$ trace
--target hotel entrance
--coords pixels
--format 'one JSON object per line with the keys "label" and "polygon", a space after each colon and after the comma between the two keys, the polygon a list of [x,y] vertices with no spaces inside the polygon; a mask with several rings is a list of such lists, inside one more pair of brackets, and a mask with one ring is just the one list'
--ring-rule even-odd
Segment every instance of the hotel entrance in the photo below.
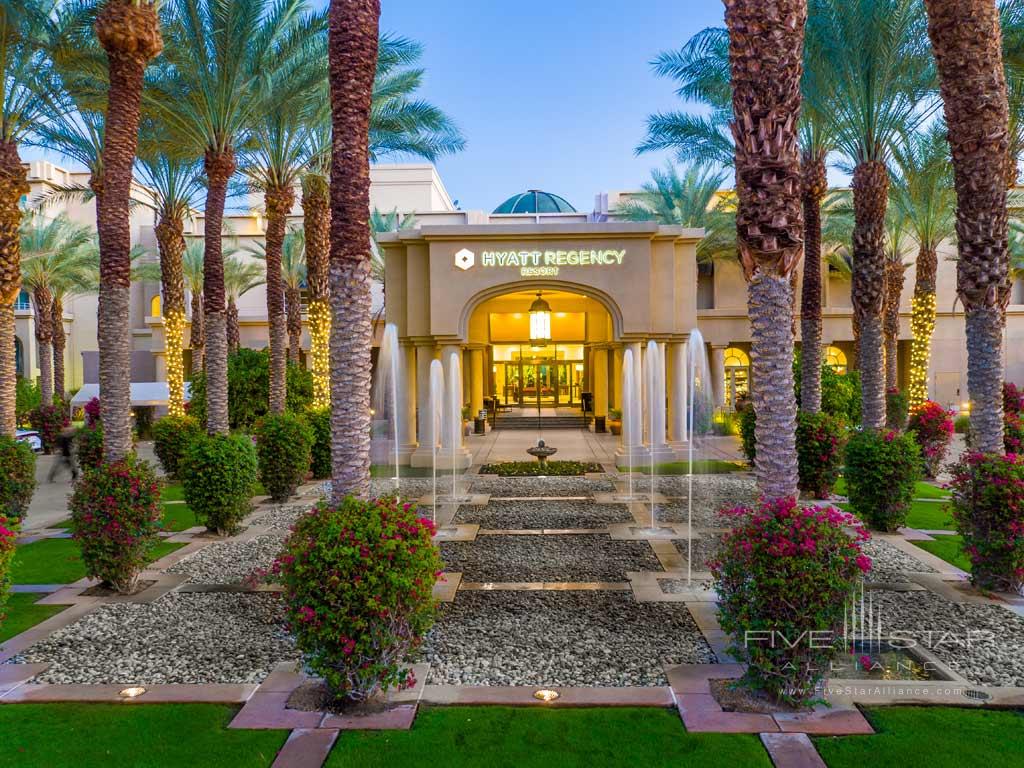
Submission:
{"label": "hotel entrance", "polygon": [[492,391],[500,397],[501,404],[508,406],[550,408],[579,406],[585,373],[583,344],[561,344],[539,347],[528,344],[496,344],[491,347],[492,361]]}

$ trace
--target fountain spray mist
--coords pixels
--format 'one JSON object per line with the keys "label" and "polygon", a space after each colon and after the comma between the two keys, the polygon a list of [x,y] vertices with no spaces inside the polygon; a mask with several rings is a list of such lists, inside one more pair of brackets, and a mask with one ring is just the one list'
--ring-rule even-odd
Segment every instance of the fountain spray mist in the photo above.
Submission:
{"label": "fountain spray mist", "polygon": [[400,498],[400,483],[399,402],[399,378],[402,374],[399,357],[400,352],[396,324],[389,323],[385,327],[382,339],[378,361],[378,373],[375,385],[374,399],[376,411],[380,418],[389,418],[392,444],[392,456],[394,464],[394,474],[392,478],[395,484],[396,497]]}
{"label": "fountain spray mist", "polygon": [[431,427],[429,438],[431,442],[432,460],[432,508],[433,521],[436,526],[437,520],[436,514],[437,508],[437,460],[438,438],[440,434],[442,410],[444,395],[444,372],[442,363],[438,360],[432,360],[430,367],[429,387],[430,399],[429,423]]}

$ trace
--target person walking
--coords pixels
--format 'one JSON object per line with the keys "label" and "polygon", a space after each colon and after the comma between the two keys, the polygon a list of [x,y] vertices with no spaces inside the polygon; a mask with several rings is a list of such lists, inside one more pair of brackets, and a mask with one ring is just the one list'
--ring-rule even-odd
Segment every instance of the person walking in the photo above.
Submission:
{"label": "person walking", "polygon": [[73,456],[73,452],[75,437],[75,430],[70,426],[61,431],[58,437],[58,443],[60,450],[60,455],[53,464],[49,473],[48,481],[52,483],[58,475],[62,467],[66,467],[69,471],[73,482],[77,481],[78,472],[78,468]]}

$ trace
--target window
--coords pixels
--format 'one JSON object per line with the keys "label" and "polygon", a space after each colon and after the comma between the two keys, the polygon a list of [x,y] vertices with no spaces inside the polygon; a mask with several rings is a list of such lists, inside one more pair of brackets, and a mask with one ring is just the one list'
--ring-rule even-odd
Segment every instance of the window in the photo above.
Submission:
{"label": "window", "polygon": [[833,346],[828,346],[825,351],[825,364],[832,368],[837,374],[846,374],[848,369],[847,357],[843,351],[837,347]]}
{"label": "window", "polygon": [[161,317],[161,313],[162,309],[161,304],[161,296],[158,294],[151,299],[150,306],[150,317]]}
{"label": "window", "polygon": [[710,261],[698,262],[697,277],[697,310],[711,309],[715,309],[714,263]]}
{"label": "window", "polygon": [[725,377],[725,406],[729,409],[734,409],[738,397],[743,397],[749,394],[750,378],[750,360],[748,354],[742,349],[731,347],[725,350],[724,355]]}
{"label": "window", "polygon": [[28,310],[31,308],[29,292],[21,290],[18,295],[15,305],[15,310]]}

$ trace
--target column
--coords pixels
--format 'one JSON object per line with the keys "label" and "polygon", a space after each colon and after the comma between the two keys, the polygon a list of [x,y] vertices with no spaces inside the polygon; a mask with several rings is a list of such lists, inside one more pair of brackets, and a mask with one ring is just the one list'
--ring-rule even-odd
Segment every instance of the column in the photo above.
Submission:
{"label": "column", "polygon": [[724,352],[727,347],[723,345],[712,346],[711,364],[710,362],[713,389],[714,403],[717,409],[725,406],[725,389],[726,385],[725,374]]}
{"label": "column", "polygon": [[608,351],[604,348],[595,348],[592,352],[592,358],[591,377],[594,402],[595,432],[599,425],[601,433],[606,430],[604,423],[608,414]]}
{"label": "column", "polygon": [[[464,447],[463,432],[462,409],[464,401],[462,367],[462,351],[460,346],[446,344],[441,351],[441,360],[444,367],[445,379],[445,392],[440,440],[441,444],[437,458],[437,467],[447,469],[468,467],[472,463],[469,451]],[[455,389],[453,394],[450,387],[454,385]]]}
{"label": "column", "polygon": [[483,349],[470,349],[471,387],[470,406],[471,414],[471,418],[476,418],[477,414],[483,409],[484,392],[485,360]]}
{"label": "column", "polygon": [[667,354],[667,365],[669,376],[668,419],[668,434],[670,443],[678,444],[686,441],[686,408],[688,376],[686,368],[686,344],[675,342],[668,345]]}
{"label": "column", "polygon": [[417,446],[417,428],[416,421],[418,384],[417,379],[417,363],[416,348],[410,344],[401,344],[399,350],[399,362],[400,370],[397,382],[398,388],[398,403],[399,461],[403,464],[408,464]]}
{"label": "column", "polygon": [[621,413],[622,405],[622,372],[623,348],[617,345],[613,350],[613,368],[611,385],[612,387],[612,407]]}
{"label": "column", "polygon": [[417,427],[418,445],[411,457],[411,465],[417,467],[431,467],[433,460],[433,451],[438,442],[439,435],[435,434],[432,412],[430,385],[430,371],[432,362],[437,358],[434,345],[417,345],[414,350],[416,374],[416,386],[415,391],[417,410]]}

